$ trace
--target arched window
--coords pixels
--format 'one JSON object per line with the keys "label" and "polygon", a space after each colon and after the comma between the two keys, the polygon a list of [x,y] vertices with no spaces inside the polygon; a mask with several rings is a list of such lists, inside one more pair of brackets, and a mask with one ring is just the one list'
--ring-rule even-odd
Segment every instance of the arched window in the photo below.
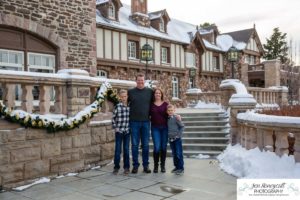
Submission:
{"label": "arched window", "polygon": [[161,32],[165,32],[164,20],[161,18],[159,24],[159,29]]}
{"label": "arched window", "polygon": [[41,72],[50,73],[54,73],[57,68],[57,53],[58,51],[56,47],[46,40],[19,29],[8,28],[4,27],[0,27],[0,69],[23,71]]}
{"label": "arched window", "polygon": [[106,78],[107,78],[107,72],[103,70],[97,70],[97,77]]}
{"label": "arched window", "polygon": [[116,11],[115,13],[115,7],[113,3],[111,3],[110,5],[109,3],[108,14],[108,18],[116,20],[114,19],[116,18],[115,15]]}

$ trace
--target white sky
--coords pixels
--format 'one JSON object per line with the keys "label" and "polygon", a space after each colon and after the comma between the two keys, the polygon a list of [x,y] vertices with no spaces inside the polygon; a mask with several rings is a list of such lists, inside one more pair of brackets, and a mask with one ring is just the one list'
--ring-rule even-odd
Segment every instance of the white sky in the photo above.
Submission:
{"label": "white sky", "polygon": [[[201,24],[205,22],[214,23],[217,25],[221,33],[245,29],[252,28],[254,23],[256,24],[256,28],[262,43],[265,43],[265,39],[270,37],[275,27],[279,27],[280,31],[288,34],[288,38],[293,40],[293,44],[295,44],[292,51],[293,53],[293,58],[297,55],[297,60],[293,59],[295,61],[300,65],[300,26],[299,22],[300,14],[300,0],[252,0],[250,1],[234,0],[160,0],[148,0],[148,10],[149,12],[166,9],[170,17],[194,24]],[[131,0],[121,0],[122,3],[131,5]]]}

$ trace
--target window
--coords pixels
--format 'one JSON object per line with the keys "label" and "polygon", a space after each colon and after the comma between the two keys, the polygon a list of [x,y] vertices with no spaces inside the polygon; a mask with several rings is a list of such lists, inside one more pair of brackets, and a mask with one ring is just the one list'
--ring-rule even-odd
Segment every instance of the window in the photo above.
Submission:
{"label": "window", "polygon": [[245,63],[249,64],[250,62],[250,57],[247,55],[245,55]]}
{"label": "window", "polygon": [[24,53],[21,51],[11,51],[13,50],[0,49],[0,69],[17,70],[23,70],[24,64]]}
{"label": "window", "polygon": [[250,63],[248,64],[255,64],[255,57],[254,56],[250,56]]}
{"label": "window", "polygon": [[162,46],[161,53],[161,57],[162,63],[167,63],[167,48],[163,47]]}
{"label": "window", "polygon": [[159,29],[161,32],[165,32],[164,22],[163,19],[160,19],[159,25]]}
{"label": "window", "polygon": [[192,53],[186,52],[186,66],[191,67],[195,67],[196,66],[195,55],[196,54]]}
{"label": "window", "polygon": [[113,3],[111,3],[110,5],[109,3],[108,14],[108,18],[113,19],[115,19],[115,7]]}
{"label": "window", "polygon": [[107,78],[107,72],[103,70],[97,70],[97,77],[106,78]]}
{"label": "window", "polygon": [[217,56],[213,56],[212,63],[213,63],[213,67],[215,70],[219,70],[220,68],[219,61],[219,57]]}
{"label": "window", "polygon": [[190,77],[189,80],[189,89],[194,88],[195,88],[195,79]]}
{"label": "window", "polygon": [[55,57],[54,55],[44,54],[32,53],[28,53],[28,61],[29,65],[28,67],[28,71],[35,72],[39,72],[54,73],[55,71]]}
{"label": "window", "polygon": [[172,97],[175,98],[179,98],[179,86],[178,82],[179,84],[178,77],[173,76],[172,79]]}
{"label": "window", "polygon": [[134,41],[128,41],[128,57],[132,59],[138,59],[137,54],[138,47],[138,43]]}

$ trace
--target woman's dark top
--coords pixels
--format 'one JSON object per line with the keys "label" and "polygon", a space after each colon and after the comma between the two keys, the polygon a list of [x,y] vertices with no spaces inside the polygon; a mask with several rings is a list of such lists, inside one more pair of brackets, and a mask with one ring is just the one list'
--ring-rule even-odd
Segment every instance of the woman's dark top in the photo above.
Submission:
{"label": "woman's dark top", "polygon": [[167,109],[168,103],[164,102],[159,106],[158,106],[153,103],[151,105],[150,110],[151,122],[151,126],[156,126],[154,127],[162,126],[167,127],[167,118],[168,120]]}

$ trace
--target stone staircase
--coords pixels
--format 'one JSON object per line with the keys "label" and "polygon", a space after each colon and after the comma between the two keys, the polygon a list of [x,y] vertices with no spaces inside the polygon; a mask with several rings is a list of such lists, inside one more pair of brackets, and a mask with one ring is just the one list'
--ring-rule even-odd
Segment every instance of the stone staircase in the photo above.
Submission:
{"label": "stone staircase", "polygon": [[[181,115],[185,128],[182,139],[183,141],[183,152],[186,157],[196,156],[200,154],[208,155],[213,158],[220,154],[226,147],[229,140],[228,133],[229,135],[229,123],[227,113],[219,110],[207,109],[181,109],[176,112]],[[171,156],[171,150],[168,144],[168,155]],[[150,143],[150,152],[152,152],[153,145],[154,144]]]}

